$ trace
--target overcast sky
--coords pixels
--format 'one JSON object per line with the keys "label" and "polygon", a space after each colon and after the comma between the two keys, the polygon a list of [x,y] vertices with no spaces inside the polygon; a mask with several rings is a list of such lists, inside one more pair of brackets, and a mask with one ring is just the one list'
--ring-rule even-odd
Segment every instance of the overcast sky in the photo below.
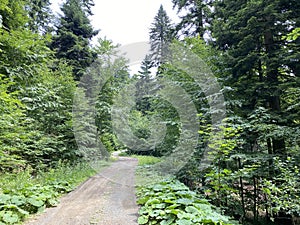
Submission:
{"label": "overcast sky", "polygon": [[[172,22],[177,22],[178,18],[176,15],[176,10],[172,10],[172,0],[100,0],[94,0],[95,5],[93,9],[94,16],[91,18],[94,29],[100,29],[99,37],[106,37],[112,40],[116,44],[124,45],[144,41],[148,41],[149,37],[149,28],[155,17],[161,4],[162,4],[168,15],[171,18]],[[59,8],[58,4],[61,4],[61,0],[52,0],[55,11]]]}

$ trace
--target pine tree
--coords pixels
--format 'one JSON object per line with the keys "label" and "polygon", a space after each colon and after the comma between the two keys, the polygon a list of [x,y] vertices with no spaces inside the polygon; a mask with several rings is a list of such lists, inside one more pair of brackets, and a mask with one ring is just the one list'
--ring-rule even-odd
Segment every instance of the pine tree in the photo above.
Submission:
{"label": "pine tree", "polygon": [[165,63],[168,50],[168,46],[174,37],[173,32],[174,34],[173,29],[170,18],[168,16],[162,5],[161,5],[157,14],[154,19],[154,23],[153,21],[152,26],[150,29],[150,36],[151,54],[151,58],[154,64],[154,66],[160,66],[164,61]]}
{"label": "pine tree", "polygon": [[87,1],[77,0],[67,0],[63,5],[61,9],[63,13],[63,16],[61,16],[59,25],[57,28],[57,33],[53,40],[51,47],[56,51],[56,57],[65,59],[73,68],[73,72],[75,80],[79,80],[82,75],[87,67],[91,65],[96,56],[93,52],[90,46],[90,40],[99,32],[94,30],[89,20],[88,15],[89,8],[86,8],[84,3]]}

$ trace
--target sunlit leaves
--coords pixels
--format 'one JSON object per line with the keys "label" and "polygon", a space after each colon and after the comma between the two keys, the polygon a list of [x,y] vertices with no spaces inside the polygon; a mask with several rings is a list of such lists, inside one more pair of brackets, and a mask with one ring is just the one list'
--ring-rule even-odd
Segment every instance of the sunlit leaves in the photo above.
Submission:
{"label": "sunlit leaves", "polygon": [[4,79],[2,75],[0,78],[3,80],[0,84],[0,147],[0,167],[2,171],[7,169],[18,168],[24,166],[25,161],[16,153],[21,150],[24,144],[24,142],[29,136],[23,133],[26,132],[26,128],[24,128],[24,124],[25,114],[24,106],[17,98],[16,93],[9,93],[9,89],[13,84],[8,79]]}

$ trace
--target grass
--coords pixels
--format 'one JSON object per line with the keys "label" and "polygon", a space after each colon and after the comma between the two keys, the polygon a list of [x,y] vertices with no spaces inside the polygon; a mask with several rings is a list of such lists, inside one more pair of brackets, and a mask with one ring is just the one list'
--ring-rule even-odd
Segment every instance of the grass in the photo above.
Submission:
{"label": "grass", "polygon": [[104,161],[99,161],[91,166],[91,164],[82,162],[74,165],[70,165],[60,164],[55,168],[47,171],[43,171],[37,172],[33,177],[33,171],[30,167],[20,173],[12,174],[9,173],[0,175],[0,193],[3,191],[10,192],[20,190],[30,185],[38,184],[42,186],[58,180],[65,181],[69,182],[74,187],[78,185],[85,180],[99,172],[103,168],[111,163]]}
{"label": "grass", "polygon": [[104,161],[97,161],[92,164],[84,162],[76,164],[77,165],[60,165],[55,169],[51,170],[46,173],[42,173],[36,178],[39,183],[46,183],[50,180],[63,180],[67,181],[73,185],[71,186],[76,186],[78,185],[90,177],[96,174],[102,169],[107,166],[110,165],[110,162]]}
{"label": "grass", "polygon": [[169,177],[163,176],[160,174],[159,170],[157,170],[156,164],[162,162],[162,159],[159,157],[149,156],[135,155],[131,155],[131,157],[139,159],[138,160],[138,167],[137,167],[135,179],[136,179],[136,185],[139,186],[149,185],[157,183],[164,179]]}
{"label": "grass", "polygon": [[161,158],[152,156],[135,155],[131,155],[131,157],[138,159],[138,165],[141,166],[149,165],[153,165],[157,163],[161,162]]}

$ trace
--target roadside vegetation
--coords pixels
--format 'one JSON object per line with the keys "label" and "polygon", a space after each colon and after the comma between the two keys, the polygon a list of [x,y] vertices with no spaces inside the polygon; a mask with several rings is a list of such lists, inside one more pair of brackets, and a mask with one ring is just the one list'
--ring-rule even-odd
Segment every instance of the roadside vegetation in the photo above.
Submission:
{"label": "roadside vegetation", "polygon": [[79,163],[72,165],[61,164],[56,167],[45,172],[43,171],[37,171],[33,173],[32,169],[30,167],[20,173],[14,174],[9,173],[0,175],[0,224],[19,224],[33,214],[40,213],[44,211],[48,207],[53,207],[57,205],[61,196],[75,189],[80,184],[92,176],[99,172],[100,169],[110,164],[108,162],[102,161],[92,167],[87,163]]}
{"label": "roadside vegetation", "polygon": [[233,220],[226,216],[222,215],[222,211],[212,205],[202,196],[188,189],[189,188],[174,177],[166,177],[159,174],[159,171],[152,170],[156,163],[161,162],[161,159],[151,156],[138,156],[132,155],[139,160],[138,168],[136,172],[137,186],[137,195],[138,199],[137,202],[140,206],[138,223],[148,225],[152,224],[173,225],[177,224],[180,225],[231,225],[238,224],[238,222]]}

